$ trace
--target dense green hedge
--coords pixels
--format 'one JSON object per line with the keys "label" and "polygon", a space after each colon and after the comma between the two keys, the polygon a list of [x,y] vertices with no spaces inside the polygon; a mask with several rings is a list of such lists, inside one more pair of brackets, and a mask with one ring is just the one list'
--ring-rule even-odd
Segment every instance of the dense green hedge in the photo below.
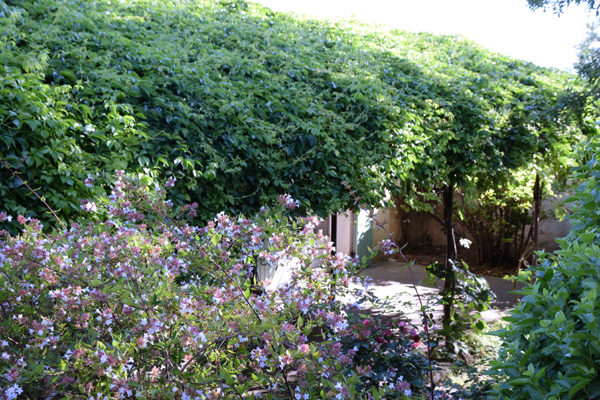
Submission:
{"label": "dense green hedge", "polygon": [[[532,133],[538,134],[545,112],[572,83],[572,77],[492,54],[461,38],[399,32],[375,32],[362,27],[301,20],[242,2],[162,1],[117,2],[72,0],[0,1],[0,157],[21,172],[67,218],[78,211],[80,197],[92,197],[83,181],[90,172],[103,186],[113,170],[124,169],[178,178],[170,195],[176,202],[199,201],[199,216],[206,220],[219,211],[252,211],[280,193],[288,192],[320,213],[355,207],[355,202],[342,183],[348,181],[364,203],[374,204],[384,196],[384,188],[396,188],[399,181],[424,182],[443,169],[464,175],[464,166],[476,162],[494,172],[520,163],[513,150],[518,148],[524,158],[532,153]],[[0,171],[0,208],[40,215],[45,210],[7,169]],[[466,152],[447,145],[459,142]]]}

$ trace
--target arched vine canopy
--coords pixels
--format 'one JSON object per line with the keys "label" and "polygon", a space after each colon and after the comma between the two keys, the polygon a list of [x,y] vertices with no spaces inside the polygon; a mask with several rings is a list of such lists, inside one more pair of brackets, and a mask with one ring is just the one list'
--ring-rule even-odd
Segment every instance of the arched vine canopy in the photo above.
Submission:
{"label": "arched vine canopy", "polygon": [[[79,198],[92,197],[109,185],[113,172],[120,168],[162,178],[177,178],[170,195],[176,203],[199,202],[199,218],[206,219],[221,211],[251,213],[280,193],[288,193],[319,214],[358,207],[346,186],[346,181],[365,204],[379,204],[387,192],[427,194],[429,189],[451,181],[458,184],[491,182],[545,154],[561,152],[589,128],[583,119],[564,110],[563,103],[581,90],[577,77],[492,53],[461,37],[379,30],[356,23],[329,23],[293,17],[240,1],[168,1],[0,0],[0,157],[68,219],[80,210]],[[7,168],[0,169],[0,209],[46,218],[44,207]],[[96,180],[92,189],[84,183],[89,174]]]}

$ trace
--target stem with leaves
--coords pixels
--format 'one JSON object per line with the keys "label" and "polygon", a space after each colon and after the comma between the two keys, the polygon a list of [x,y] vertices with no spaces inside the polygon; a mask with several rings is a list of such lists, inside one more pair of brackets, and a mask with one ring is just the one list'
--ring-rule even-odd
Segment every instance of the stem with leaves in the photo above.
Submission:
{"label": "stem with leaves", "polygon": [[[369,219],[373,221],[377,226],[380,229],[385,233],[393,248],[403,259],[407,264],[411,279],[411,284],[416,295],[423,317],[423,325],[426,337],[427,353],[430,387],[430,399],[434,400],[435,385],[433,377],[433,366],[431,350],[431,338],[429,329],[427,313],[420,294],[417,287],[412,268],[413,263],[408,261],[402,252],[402,249],[394,239],[392,233],[386,228],[384,224],[376,218],[374,210],[369,210]],[[360,200],[354,191],[347,182],[345,182],[347,189],[355,199],[356,204],[360,204]]]}
{"label": "stem with leaves", "polygon": [[47,207],[54,217],[63,228],[65,228],[65,224],[61,221],[55,212],[45,200],[31,187],[19,176],[19,171],[13,170],[5,160],[2,165],[9,170],[15,178],[19,179],[20,182],[27,187],[29,191],[33,194]]}

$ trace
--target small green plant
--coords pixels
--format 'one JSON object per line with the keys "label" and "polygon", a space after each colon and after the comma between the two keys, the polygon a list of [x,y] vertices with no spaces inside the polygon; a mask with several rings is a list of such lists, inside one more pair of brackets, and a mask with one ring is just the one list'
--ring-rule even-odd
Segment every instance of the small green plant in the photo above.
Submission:
{"label": "small green plant", "polygon": [[476,256],[476,265],[484,265],[492,267],[505,266],[517,267],[521,257],[528,259],[531,254],[527,251],[532,245],[533,231],[531,225],[532,221],[531,210],[533,206],[533,200],[532,196],[535,177],[530,171],[535,167],[530,165],[525,168],[511,172],[507,183],[503,183],[497,187],[490,187],[482,191],[474,187],[462,193],[461,201],[457,201],[457,210],[460,227],[464,229],[473,240],[473,250]]}
{"label": "small green plant", "polygon": [[[428,369],[427,359],[421,352],[415,351],[423,346],[421,335],[404,321],[385,320],[380,316],[374,316],[355,314],[348,318],[352,334],[345,337],[342,341],[344,348],[355,350],[354,362],[361,371],[361,381],[357,388],[361,390],[374,390],[383,383],[394,387],[396,393],[389,393],[386,398],[395,399],[405,396],[411,396],[415,388],[426,388],[426,376],[422,373]],[[399,375],[403,378],[398,380]]]}
{"label": "small green plant", "polygon": [[432,279],[441,279],[452,282],[451,290],[441,294],[439,300],[441,304],[453,304],[452,311],[449,324],[443,326],[437,332],[446,342],[451,344],[450,348],[445,348],[455,354],[469,354],[469,347],[464,340],[469,329],[481,333],[485,328],[485,324],[481,317],[480,312],[489,309],[491,302],[495,299],[495,295],[490,289],[489,285],[485,279],[476,275],[469,270],[467,264],[463,261],[459,263],[450,260],[451,269],[448,273],[446,266],[439,263],[431,264],[425,268]]}

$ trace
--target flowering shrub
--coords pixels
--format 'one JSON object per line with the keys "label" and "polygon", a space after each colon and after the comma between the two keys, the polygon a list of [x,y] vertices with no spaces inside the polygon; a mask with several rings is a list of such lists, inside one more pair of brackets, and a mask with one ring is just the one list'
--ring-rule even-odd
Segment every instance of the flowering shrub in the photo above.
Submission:
{"label": "flowering shrub", "polygon": [[386,398],[403,398],[403,396],[411,396],[413,387],[421,387],[425,385],[423,372],[427,367],[427,361],[422,355],[414,350],[422,345],[420,335],[404,321],[395,322],[390,320],[385,321],[372,317],[352,313],[349,317],[352,333],[342,339],[345,348],[354,354],[353,362],[359,371],[361,382],[358,386],[362,389],[379,387],[383,384],[387,385],[391,392],[386,394]]}
{"label": "flowering shrub", "polygon": [[[304,399],[327,398],[404,398],[421,393],[423,361],[414,349],[420,345],[418,335],[400,326],[386,326],[371,317],[358,316],[354,307],[339,300],[349,292],[358,265],[345,256],[334,254],[319,232],[314,234],[317,218],[288,219],[283,212],[297,205],[289,196],[281,196],[282,207],[275,211],[263,209],[256,218],[232,218],[221,213],[203,229],[184,222],[196,213],[196,203],[176,210],[164,199],[165,191],[146,179],[131,179],[120,173],[107,201],[81,201],[90,218],[61,231],[44,234],[38,220],[17,216],[23,232],[15,238],[2,230],[0,242],[0,399],[31,398],[134,398],[205,399],[231,398]],[[255,266],[259,258],[269,263],[295,265],[290,280],[275,287],[256,279]],[[0,212],[0,222],[11,218]]]}

